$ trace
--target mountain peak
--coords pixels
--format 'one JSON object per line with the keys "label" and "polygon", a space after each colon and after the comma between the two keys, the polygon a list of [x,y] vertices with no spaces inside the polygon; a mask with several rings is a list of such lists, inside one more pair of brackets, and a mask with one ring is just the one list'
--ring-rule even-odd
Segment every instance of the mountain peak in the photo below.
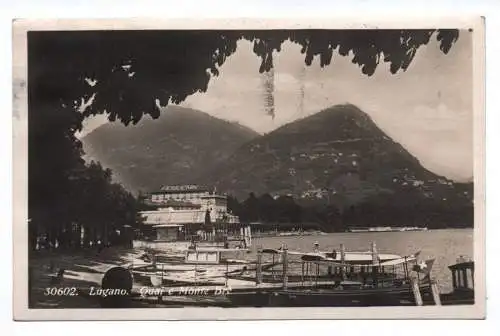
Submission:
{"label": "mountain peak", "polygon": [[334,105],[320,111],[315,115],[322,114],[326,114],[328,113],[333,114],[338,117],[340,116],[345,117],[360,118],[371,119],[367,113],[363,111],[355,105],[350,103],[346,103],[344,104],[340,104]]}
{"label": "mountain peak", "polygon": [[233,153],[236,148],[260,135],[249,128],[211,116],[207,113],[192,109],[178,106],[170,106],[162,109],[160,117],[154,120],[149,117],[143,119],[136,125],[130,125],[126,126],[118,122],[104,124],[85,136],[82,140],[86,154],[86,158],[100,161],[104,166],[113,169],[115,178],[129,189],[133,191],[141,190],[146,191],[156,190],[162,184],[189,183],[192,179],[201,174],[212,165],[226,158]]}
{"label": "mountain peak", "polygon": [[325,141],[336,140],[372,139],[386,136],[376,125],[369,115],[354,105],[350,104],[343,104],[330,107],[312,115],[285,125],[267,135],[273,136],[287,134],[295,136],[314,134],[320,140]]}
{"label": "mountain peak", "polygon": [[420,165],[417,159],[384,133],[365,112],[350,103],[330,107],[310,116],[283,126],[268,134],[254,139],[237,150],[232,156],[213,171],[207,172],[210,179],[216,182],[218,189],[240,196],[252,191],[259,193],[268,192],[282,194],[305,195],[323,190],[333,190],[337,194],[355,201],[371,193],[392,192],[413,184],[419,185],[423,180],[436,179],[435,175]]}

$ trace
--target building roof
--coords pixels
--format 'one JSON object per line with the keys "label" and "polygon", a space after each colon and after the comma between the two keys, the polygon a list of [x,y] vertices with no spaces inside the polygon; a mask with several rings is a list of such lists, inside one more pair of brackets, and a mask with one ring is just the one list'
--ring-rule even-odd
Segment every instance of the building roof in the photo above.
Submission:
{"label": "building roof", "polygon": [[203,199],[208,198],[212,198],[227,199],[227,196],[223,195],[211,194],[209,195],[202,196],[199,198]]}
{"label": "building roof", "polygon": [[[145,224],[179,224],[183,225],[188,224],[200,224],[205,223],[206,210],[197,209],[183,210],[165,209],[154,211],[145,211],[140,213],[146,217]],[[237,216],[226,214],[229,223],[239,223],[239,220]],[[212,214],[211,219],[212,222],[216,222],[222,220],[222,216],[216,215],[215,218]]]}
{"label": "building roof", "polygon": [[155,195],[156,194],[169,194],[186,193],[184,194],[191,193],[197,193],[208,192],[211,190],[205,189],[194,189],[192,190],[162,190],[154,191],[149,194],[151,194]]}
{"label": "building roof", "polygon": [[448,268],[451,270],[457,270],[470,269],[474,269],[474,262],[472,261],[463,261],[465,262],[460,262],[456,264],[452,265],[451,264]]}
{"label": "building roof", "polygon": [[183,192],[181,193],[198,192],[207,192],[211,190],[210,188],[206,186],[196,185],[165,185],[160,188],[160,191],[156,191],[156,193],[176,193]]}
{"label": "building roof", "polygon": [[154,225],[155,228],[173,227],[181,227],[184,225],[178,224],[157,224],[159,225]]}

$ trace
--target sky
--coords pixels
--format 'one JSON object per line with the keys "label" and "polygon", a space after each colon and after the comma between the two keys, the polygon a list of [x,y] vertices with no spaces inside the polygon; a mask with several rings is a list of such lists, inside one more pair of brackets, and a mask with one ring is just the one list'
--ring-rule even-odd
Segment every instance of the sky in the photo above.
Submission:
{"label": "sky", "polygon": [[[219,118],[237,122],[251,128],[260,133],[267,133],[289,122],[308,116],[333,105],[348,103],[356,105],[369,115],[380,128],[420,160],[422,165],[433,172],[458,181],[470,180],[473,175],[473,151],[472,38],[470,33],[462,31],[459,39],[447,55],[442,53],[434,35],[429,44],[420,48],[407,71],[392,75],[387,64],[381,63],[372,77],[364,76],[357,65],[351,63],[352,55],[345,57],[335,54],[330,66],[321,69],[317,58],[310,67],[304,67],[303,56],[298,45],[286,41],[280,53],[275,56],[274,83],[275,119],[266,114],[263,102],[263,76],[258,73],[260,59],[252,52],[252,43],[240,40],[237,50],[220,68],[220,75],[211,79],[206,93],[197,93],[189,97],[180,105],[200,110]],[[101,115],[86,122],[82,135],[94,129],[106,121]],[[304,95],[301,108],[301,87]]]}

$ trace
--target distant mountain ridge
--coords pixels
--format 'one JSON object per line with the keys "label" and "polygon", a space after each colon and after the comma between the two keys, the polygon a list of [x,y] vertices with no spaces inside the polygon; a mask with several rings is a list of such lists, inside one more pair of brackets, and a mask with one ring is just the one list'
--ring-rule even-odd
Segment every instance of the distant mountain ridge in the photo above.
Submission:
{"label": "distant mountain ridge", "polygon": [[319,200],[335,204],[341,208],[381,195],[400,195],[401,202],[418,202],[421,198],[460,203],[472,203],[472,183],[455,183],[424,168],[416,158],[382,131],[369,116],[354,105],[346,104],[331,107],[303,119],[292,122],[262,136],[243,126],[214,118],[203,112],[179,107],[169,107],[158,120],[145,120],[138,125],[126,127],[117,123],[108,123],[98,128],[83,138],[84,148],[88,157],[101,161],[104,166],[112,168],[119,181],[131,190],[148,192],[156,190],[162,185],[192,183],[214,186],[220,191],[244,199],[252,192],[256,194],[289,195],[301,200]]}
{"label": "distant mountain ridge", "polygon": [[472,194],[472,187],[454,183],[425,169],[420,162],[399,144],[390,139],[372,120],[369,116],[354,105],[347,104],[332,107],[319,112],[309,117],[285,125],[270,133],[256,138],[240,147],[226,160],[222,162],[197,181],[205,183],[211,181],[217,188],[241,199],[247,196],[249,192],[289,195],[299,198],[326,198],[343,205],[355,204],[370,196],[386,193],[392,194],[413,192],[426,197],[450,197],[456,193],[455,186],[464,187],[465,196]]}
{"label": "distant mountain ridge", "polygon": [[213,117],[201,111],[175,106],[170,106],[163,111],[157,120],[146,118],[136,125],[125,126],[119,122],[107,123],[97,128],[82,138],[86,159],[100,161],[104,166],[112,169],[116,179],[131,191],[142,191],[147,192],[158,189],[161,185],[187,183],[205,173],[204,171],[226,159],[241,145],[260,135],[249,128]]}

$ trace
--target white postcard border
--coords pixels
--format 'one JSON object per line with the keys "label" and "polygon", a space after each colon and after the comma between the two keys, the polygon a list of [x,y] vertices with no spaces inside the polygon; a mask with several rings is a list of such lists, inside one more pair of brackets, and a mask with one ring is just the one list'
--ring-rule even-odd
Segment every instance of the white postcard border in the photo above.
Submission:
{"label": "white postcard border", "polygon": [[[432,17],[366,18],[358,18],[292,19],[287,20],[251,19],[172,19],[168,20],[152,19],[126,19],[108,20],[102,19],[82,20],[16,20],[13,24],[13,176],[13,274],[14,278],[13,297],[14,320],[237,320],[322,319],[477,319],[484,318],[486,313],[485,242],[485,117],[484,18],[458,17]],[[474,192],[475,212],[474,245],[476,304],[472,306],[379,307],[345,308],[168,308],[124,309],[28,309],[27,250],[28,237],[27,230],[27,126],[27,31],[32,30],[159,29],[360,29],[411,29],[436,27],[443,28],[473,29],[474,123]]]}

